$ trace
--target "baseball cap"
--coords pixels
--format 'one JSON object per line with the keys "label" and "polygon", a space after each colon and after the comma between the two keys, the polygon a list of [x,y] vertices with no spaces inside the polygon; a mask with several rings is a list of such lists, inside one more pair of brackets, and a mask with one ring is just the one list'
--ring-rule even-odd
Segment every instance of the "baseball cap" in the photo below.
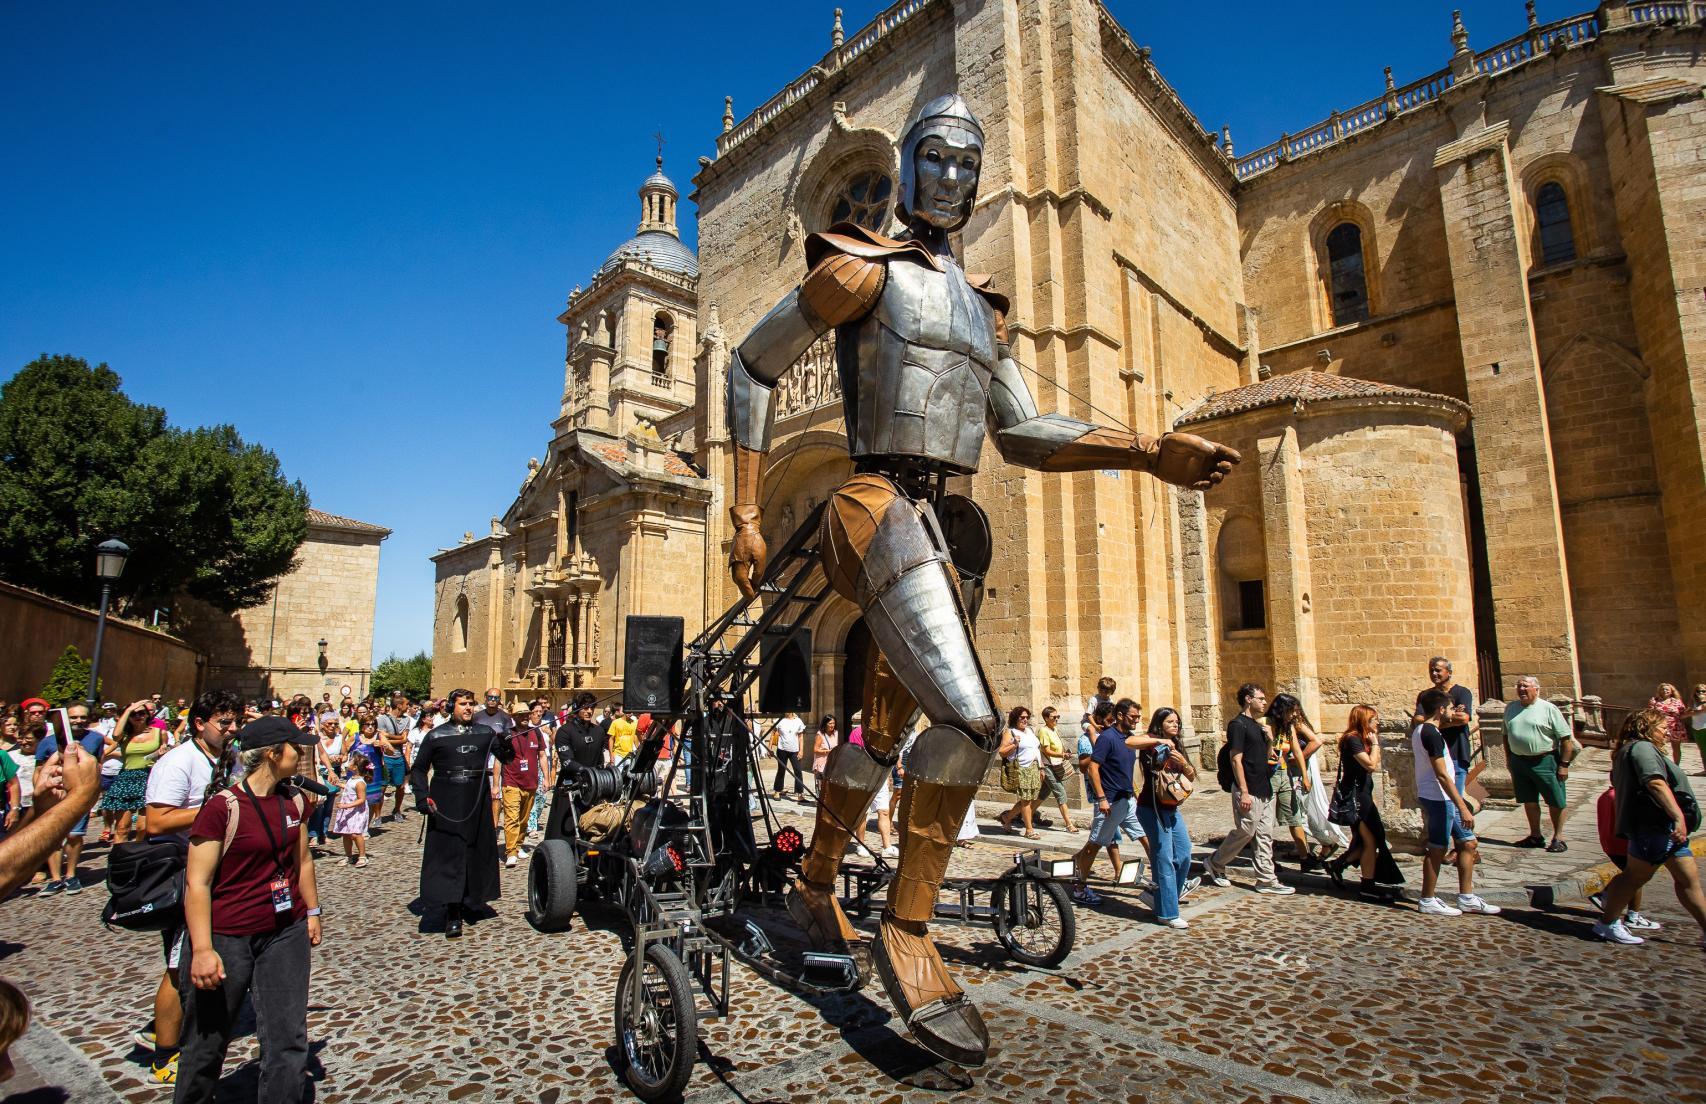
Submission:
{"label": "baseball cap", "polygon": [[288,742],[304,745],[311,745],[317,741],[313,733],[302,730],[281,716],[264,716],[246,725],[237,734],[237,738],[244,751],[274,746]]}

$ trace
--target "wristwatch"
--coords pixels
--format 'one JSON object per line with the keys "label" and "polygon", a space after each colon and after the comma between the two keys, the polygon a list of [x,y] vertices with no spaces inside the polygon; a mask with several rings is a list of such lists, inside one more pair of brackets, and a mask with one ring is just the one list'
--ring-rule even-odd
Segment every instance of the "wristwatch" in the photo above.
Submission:
{"label": "wristwatch", "polygon": [[318,917],[322,915],[322,908],[319,906],[314,906],[306,909],[306,917]]}

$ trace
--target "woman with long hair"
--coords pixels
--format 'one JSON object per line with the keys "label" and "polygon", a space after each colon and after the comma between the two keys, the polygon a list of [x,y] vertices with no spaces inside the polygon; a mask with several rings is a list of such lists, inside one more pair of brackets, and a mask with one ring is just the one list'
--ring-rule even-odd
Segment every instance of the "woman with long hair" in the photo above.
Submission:
{"label": "woman with long hair", "polygon": [[315,738],[281,717],[269,716],[250,723],[240,732],[242,780],[211,794],[192,822],[183,904],[191,954],[187,961],[182,1045],[174,1103],[212,1101],[227,1050],[246,997],[253,1003],[260,1051],[260,1072],[256,1100],[272,1104],[300,1101],[305,1089],[307,999],[310,986],[310,948],[321,942],[319,897],[304,819],[305,799],[290,784]]}
{"label": "woman with long hair", "polygon": [[1628,842],[1626,864],[1604,891],[1601,919],[1592,926],[1596,937],[1619,944],[1640,944],[1644,939],[1629,932],[1623,916],[1635,895],[1663,865],[1672,876],[1678,900],[1703,931],[1701,946],[1706,950],[1706,900],[1696,862],[1687,841],[1700,822],[1699,804],[1681,767],[1666,757],[1662,749],[1670,737],[1670,716],[1654,708],[1633,714],[1623,723],[1613,744],[1616,836]]}
{"label": "woman with long hair", "polygon": [[1185,751],[1180,714],[1172,708],[1162,707],[1153,712],[1146,734],[1157,742],[1137,755],[1143,778],[1135,812],[1150,842],[1154,877],[1154,913],[1157,923],[1179,930],[1190,926],[1180,915],[1180,901],[1200,885],[1200,879],[1188,878],[1193,856],[1190,837],[1178,803],[1169,800],[1157,781],[1163,771],[1175,772],[1194,782],[1197,772]]}
{"label": "woman with long hair", "polygon": [[1665,738],[1668,742],[1673,762],[1680,765],[1685,734],[1685,728],[1682,718],[1691,711],[1683,700],[1677,687],[1669,683],[1660,683],[1648,704],[1648,709],[1660,714],[1666,719]]}
{"label": "woman with long hair", "polygon": [[1034,840],[1042,838],[1034,829],[1034,817],[1040,804],[1041,782],[1041,744],[1036,734],[1030,727],[1031,712],[1027,707],[1017,706],[1009,711],[1008,726],[998,751],[1005,764],[1004,768],[1013,770],[1015,804],[997,817],[1004,831],[1012,832],[1014,817],[1022,817],[1024,824],[1023,837]]}
{"label": "woman with long hair", "polygon": [[129,705],[119,718],[103,758],[119,762],[121,768],[102,797],[102,810],[114,814],[112,842],[120,844],[130,841],[133,819],[138,840],[146,838],[145,801],[148,775],[153,762],[163,753],[165,737],[164,721],[156,727],[151,700],[143,699]]}
{"label": "woman with long hair", "polygon": [[814,777],[814,793],[821,793],[823,776],[830,753],[840,741],[836,728],[836,721],[833,715],[825,714],[821,720],[814,738],[814,755],[812,769]]}
{"label": "woman with long hair", "polygon": [[1318,769],[1312,771],[1312,759],[1323,745],[1308,719],[1299,700],[1290,694],[1277,693],[1270,704],[1267,714],[1277,760],[1273,767],[1276,825],[1289,829],[1302,873],[1322,869],[1324,860],[1338,847],[1336,841],[1324,840],[1320,853],[1312,849],[1306,832],[1309,822],[1306,803],[1319,775]]}
{"label": "woman with long hair", "polygon": [[1354,837],[1343,857],[1325,864],[1327,872],[1337,886],[1342,889],[1344,872],[1352,863],[1360,866],[1359,896],[1388,903],[1397,897],[1396,887],[1404,885],[1404,878],[1388,847],[1381,817],[1373,796],[1372,776],[1381,771],[1381,752],[1378,736],[1379,711],[1372,705],[1358,705],[1352,709],[1345,730],[1338,739],[1340,774],[1335,786],[1335,799],[1354,801],[1358,818],[1352,827]]}

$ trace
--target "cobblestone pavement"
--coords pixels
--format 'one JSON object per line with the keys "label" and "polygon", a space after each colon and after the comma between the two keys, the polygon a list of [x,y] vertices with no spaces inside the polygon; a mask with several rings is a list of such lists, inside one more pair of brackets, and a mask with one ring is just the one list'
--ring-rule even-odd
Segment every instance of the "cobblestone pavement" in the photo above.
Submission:
{"label": "cobblestone pavement", "polygon": [[[1591,940],[1585,906],[1446,919],[1335,897],[1322,879],[1300,878],[1298,896],[1272,899],[1238,889],[1202,891],[1187,907],[1188,933],[1155,927],[1136,890],[1112,891],[1104,908],[1078,911],[1078,951],[1056,972],[1006,962],[988,929],[941,927],[946,951],[987,1016],[996,1047],[987,1067],[971,1073],[936,1062],[907,1039],[878,992],[807,1001],[734,967],[732,1017],[702,1025],[703,1050],[688,1090],[689,1101],[1317,1101],[1674,1101],[1706,1099],[1706,953],[1661,874],[1647,903],[1666,928],[1648,946],[1620,949]],[[407,907],[415,892],[417,820],[379,834],[367,870],[321,861],[327,939],[317,953],[309,1023],[314,1100],[614,1102],[631,1099],[612,1066],[611,997],[622,954],[619,917],[599,913],[567,934],[539,935],[522,920],[525,872],[507,872],[497,917],[472,926],[460,943],[427,933]],[[80,1085],[71,1098],[160,1104],[170,1092],[145,1082],[145,1059],[128,1038],[146,1017],[160,960],[152,938],[102,930],[99,888],[79,896],[5,903],[5,972],[32,993],[41,1025],[20,1049],[27,1068],[20,1083]],[[989,836],[955,858],[954,875],[995,874],[1009,862],[1017,837]],[[220,1100],[254,1098],[254,1039],[235,1042]],[[97,850],[84,878],[99,877]],[[88,1088],[101,1078],[113,1095]]]}

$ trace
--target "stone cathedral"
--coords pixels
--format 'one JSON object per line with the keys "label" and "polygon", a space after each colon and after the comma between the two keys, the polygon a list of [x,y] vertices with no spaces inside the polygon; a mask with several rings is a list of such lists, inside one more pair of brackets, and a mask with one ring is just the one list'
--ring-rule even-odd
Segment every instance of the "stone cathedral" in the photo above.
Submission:
{"label": "stone cathedral", "polygon": [[[1494,45],[1441,11],[1439,72],[1388,75],[1368,100],[1247,154],[1193,115],[1129,31],[1096,0],[901,0],[854,34],[833,23],[826,54],[742,120],[725,102],[721,135],[692,180],[699,232],[697,256],[677,235],[678,188],[659,170],[641,184],[639,228],[567,302],[564,396],[544,451],[503,513],[437,556],[434,689],[492,685],[553,696],[620,686],[623,620],[629,613],[681,614],[691,635],[733,597],[725,566],[732,453],[724,406],[728,350],[804,272],[803,238],[840,220],[890,228],[896,134],[924,101],[957,90],[979,115],[988,137],[977,207],[955,250],[1012,297],[1009,332],[1040,407],[1156,433],[1185,428],[1240,448],[1246,461],[1208,496],[1113,472],[1045,474],[1008,468],[991,450],[965,487],[990,513],[997,549],[978,626],[981,652],[1004,705],[1079,702],[1103,673],[1146,706],[1176,705],[1200,737],[1218,733],[1244,680],[1300,695],[1321,728],[1334,731],[1357,702],[1405,713],[1434,653],[1453,657],[1459,680],[1495,698],[1532,673],[1550,696],[1600,695],[1610,707],[1642,704],[1657,683],[1706,679],[1706,2],[1612,4],[1543,25]],[[786,379],[764,483],[771,548],[849,472],[828,344],[812,348]],[[809,648],[814,712],[847,715],[869,639],[853,607],[834,599],[817,613]]]}

